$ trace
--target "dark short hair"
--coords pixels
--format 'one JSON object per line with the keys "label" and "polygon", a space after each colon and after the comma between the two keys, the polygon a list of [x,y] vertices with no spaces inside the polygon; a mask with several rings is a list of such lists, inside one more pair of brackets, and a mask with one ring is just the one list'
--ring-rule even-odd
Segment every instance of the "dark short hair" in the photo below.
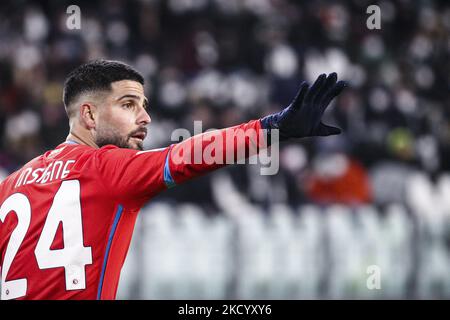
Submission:
{"label": "dark short hair", "polygon": [[132,80],[144,84],[144,79],[140,73],[127,64],[118,61],[102,60],[94,60],[80,66],[71,72],[64,83],[63,100],[67,113],[70,118],[70,113],[69,108],[72,102],[76,100],[80,94],[98,91],[110,91],[112,82],[124,80]]}

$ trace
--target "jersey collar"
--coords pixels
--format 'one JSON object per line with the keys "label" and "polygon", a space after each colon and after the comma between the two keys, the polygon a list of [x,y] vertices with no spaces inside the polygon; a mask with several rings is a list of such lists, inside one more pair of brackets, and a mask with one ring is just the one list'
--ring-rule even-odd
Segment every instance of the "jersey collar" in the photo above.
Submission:
{"label": "jersey collar", "polygon": [[65,143],[68,144],[79,144],[79,143],[72,140],[66,140]]}

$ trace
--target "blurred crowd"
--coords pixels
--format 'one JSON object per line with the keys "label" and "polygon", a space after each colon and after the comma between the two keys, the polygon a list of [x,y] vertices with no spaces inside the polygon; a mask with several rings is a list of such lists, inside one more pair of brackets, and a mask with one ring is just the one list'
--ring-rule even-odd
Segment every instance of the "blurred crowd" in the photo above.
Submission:
{"label": "blurred crowd", "polygon": [[[78,65],[95,58],[117,59],[133,65],[144,75],[152,120],[145,148],[163,147],[171,143],[170,132],[179,127],[192,130],[194,120],[203,120],[203,129],[227,127],[258,118],[287,106],[302,81],[312,82],[321,73],[334,71],[351,85],[325,114],[325,122],[341,127],[344,133],[336,137],[306,139],[284,143],[280,151],[280,172],[273,176],[261,176],[256,165],[239,165],[222,169],[220,174],[206,176],[187,183],[186,187],[172,189],[159,197],[169,201],[194,202],[215,213],[227,195],[227,200],[244,197],[247,201],[264,205],[282,202],[297,205],[310,202],[349,204],[369,203],[382,204],[403,201],[405,177],[416,171],[425,172],[431,181],[450,168],[450,7],[445,0],[420,0],[376,1],[381,10],[381,29],[369,30],[366,25],[369,14],[365,11],[372,1],[204,0],[54,1],[2,1],[0,7],[0,177],[8,174],[44,151],[53,148],[64,140],[68,132],[68,123],[62,102],[62,88],[66,75]],[[81,11],[81,29],[67,29],[67,6],[77,4]]]}

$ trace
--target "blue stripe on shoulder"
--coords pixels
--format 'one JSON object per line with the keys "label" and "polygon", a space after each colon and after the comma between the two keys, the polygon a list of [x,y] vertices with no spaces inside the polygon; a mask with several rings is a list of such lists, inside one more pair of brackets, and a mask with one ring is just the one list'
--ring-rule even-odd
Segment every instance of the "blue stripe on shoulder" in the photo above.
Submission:
{"label": "blue stripe on shoulder", "polygon": [[170,188],[176,186],[176,184],[173,178],[172,178],[169,166],[169,159],[170,149],[166,156],[164,168],[164,181],[167,187]]}

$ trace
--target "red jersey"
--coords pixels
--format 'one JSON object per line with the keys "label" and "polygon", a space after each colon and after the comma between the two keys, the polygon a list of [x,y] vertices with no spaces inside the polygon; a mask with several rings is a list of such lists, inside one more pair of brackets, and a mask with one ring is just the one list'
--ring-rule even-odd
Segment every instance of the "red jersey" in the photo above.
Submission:
{"label": "red jersey", "polygon": [[[178,160],[194,149],[197,144],[204,151],[213,141],[204,137],[218,134],[221,138],[238,130],[254,130],[261,133],[260,121],[255,120],[241,125],[195,136],[180,143],[164,148],[146,151],[123,149],[110,145],[98,149],[74,143],[64,143],[29,162],[23,168],[6,178],[0,185],[0,243],[1,299],[115,299],[120,274],[129,246],[138,212],[146,202],[165,189],[225,165],[225,163],[187,162]],[[246,157],[254,153],[250,148],[252,144],[259,147],[261,139],[234,142],[229,148],[223,141],[223,159],[228,156],[236,157],[236,151],[242,148],[246,150]]]}

